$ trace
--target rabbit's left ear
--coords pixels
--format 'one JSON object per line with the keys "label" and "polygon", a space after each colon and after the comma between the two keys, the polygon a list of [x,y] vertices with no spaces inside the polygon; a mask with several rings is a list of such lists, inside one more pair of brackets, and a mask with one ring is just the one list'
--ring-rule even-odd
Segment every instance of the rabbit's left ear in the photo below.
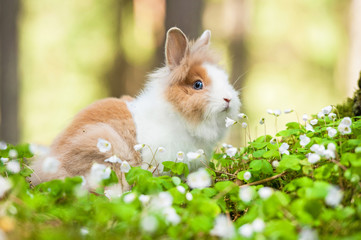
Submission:
{"label": "rabbit's left ear", "polygon": [[197,45],[202,46],[208,46],[210,43],[211,35],[211,31],[209,30],[205,30],[202,35],[201,35],[197,41]]}
{"label": "rabbit's left ear", "polygon": [[174,27],[170,29],[168,29],[165,47],[166,64],[170,67],[173,68],[179,65],[182,60],[186,55],[188,52],[189,47],[188,46],[188,40],[184,33],[178,28]]}

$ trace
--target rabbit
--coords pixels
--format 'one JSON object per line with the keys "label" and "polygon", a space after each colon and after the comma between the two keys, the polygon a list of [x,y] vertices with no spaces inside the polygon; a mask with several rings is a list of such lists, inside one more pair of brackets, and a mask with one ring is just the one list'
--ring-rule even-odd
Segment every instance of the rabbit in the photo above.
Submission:
{"label": "rabbit", "polygon": [[[60,167],[55,174],[43,173],[42,166],[44,160],[38,159],[33,165],[34,172],[30,180],[35,184],[57,178],[63,178],[68,176],[87,175],[94,163],[109,164],[103,161],[114,155],[127,162],[133,167],[140,166],[145,169],[151,169],[155,176],[162,174],[163,168],[162,161],[175,161],[179,151],[186,153],[203,149],[205,158],[203,162],[196,160],[196,164],[191,165],[190,171],[196,170],[208,161],[216,144],[226,134],[225,117],[236,117],[241,104],[237,92],[228,81],[227,73],[218,65],[218,59],[209,48],[211,33],[208,29],[195,41],[189,41],[185,34],[178,28],[174,27],[167,31],[165,47],[165,65],[150,74],[144,90],[135,98],[124,96],[120,98],[107,98],[96,102],[79,112],[70,124],[54,141],[50,147],[48,155],[54,157],[60,161]],[[100,152],[97,146],[98,139],[104,139],[111,143],[112,149],[107,152]],[[113,164],[114,169],[120,179],[123,191],[131,187],[126,183],[124,174]],[[134,146],[138,143],[145,147],[139,151],[134,150]]]}

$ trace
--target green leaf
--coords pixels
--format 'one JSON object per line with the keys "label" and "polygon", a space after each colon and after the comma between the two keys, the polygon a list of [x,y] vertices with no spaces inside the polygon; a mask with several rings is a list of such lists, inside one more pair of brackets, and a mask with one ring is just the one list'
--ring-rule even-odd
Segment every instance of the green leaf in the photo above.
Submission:
{"label": "green leaf", "polygon": [[148,178],[150,178],[153,176],[152,173],[146,170],[144,170],[139,167],[134,167],[130,169],[130,170],[126,175],[126,179],[127,181],[130,185],[141,182]]}
{"label": "green leaf", "polygon": [[280,155],[278,150],[271,150],[266,152],[263,154],[264,159],[265,158],[276,158],[280,156],[278,155]]}
{"label": "green leaf", "polygon": [[323,199],[327,196],[328,190],[330,186],[329,183],[320,181],[316,181],[313,187],[306,188],[305,195],[306,198],[309,199]]}
{"label": "green leaf", "polygon": [[251,145],[251,146],[258,150],[261,149],[262,149],[267,146],[268,143],[266,142],[253,142],[249,144]]}
{"label": "green leaf", "polygon": [[296,122],[290,122],[286,124],[287,128],[290,129],[302,129],[302,125],[300,123]]}
{"label": "green leaf", "polygon": [[283,130],[277,133],[276,136],[289,137],[287,136],[295,135],[299,135],[304,132],[300,129],[286,129],[288,130]]}
{"label": "green leaf", "polygon": [[301,168],[300,164],[300,160],[297,156],[291,155],[285,155],[285,153],[282,157],[282,159],[279,163],[279,165],[277,168],[278,171],[282,172],[288,169],[290,169],[296,171],[300,170]]}
{"label": "green leaf", "polygon": [[253,171],[257,172],[261,172],[268,175],[273,173],[273,168],[271,164],[267,161],[263,159],[261,160],[255,160],[251,161],[250,165],[250,169]]}
{"label": "green leaf", "polygon": [[187,177],[189,173],[189,169],[187,164],[179,162],[178,163],[171,161],[165,161],[161,163],[165,166],[164,171],[170,171],[177,175],[182,175],[183,173],[185,177]]}
{"label": "green leaf", "polygon": [[295,227],[290,221],[284,220],[272,220],[267,222],[264,234],[265,234],[266,238],[271,239],[291,239],[289,240],[297,239],[296,231]]}
{"label": "green leaf", "polygon": [[261,150],[256,151],[253,153],[253,157],[258,158],[262,157],[265,152],[267,151],[263,149]]}
{"label": "green leaf", "polygon": [[224,190],[230,190],[227,192],[230,192],[235,189],[237,188],[237,192],[238,190],[238,186],[234,183],[230,181],[225,181],[221,182],[217,182],[214,187],[216,190],[220,192]]}
{"label": "green leaf", "polygon": [[173,183],[177,186],[181,183],[181,179],[178,177],[175,176],[173,177],[172,178]]}

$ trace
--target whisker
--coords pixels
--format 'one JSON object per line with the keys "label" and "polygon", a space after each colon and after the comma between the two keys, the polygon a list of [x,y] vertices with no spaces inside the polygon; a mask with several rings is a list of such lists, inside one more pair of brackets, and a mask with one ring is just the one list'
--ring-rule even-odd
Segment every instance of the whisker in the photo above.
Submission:
{"label": "whisker", "polygon": [[247,71],[240,75],[236,80],[236,81],[233,82],[232,86],[234,87],[239,80],[247,74],[249,73],[249,70],[247,70]]}

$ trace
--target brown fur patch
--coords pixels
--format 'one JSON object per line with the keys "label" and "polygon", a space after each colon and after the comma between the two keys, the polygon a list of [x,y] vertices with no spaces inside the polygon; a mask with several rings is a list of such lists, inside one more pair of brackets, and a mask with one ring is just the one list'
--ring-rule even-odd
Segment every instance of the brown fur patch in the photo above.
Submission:
{"label": "brown fur patch", "polygon": [[[204,110],[207,104],[207,93],[210,87],[211,81],[207,74],[206,70],[200,65],[193,65],[189,70],[187,75],[185,78],[170,85],[166,91],[166,98],[187,120],[193,123],[198,123],[203,120]],[[203,83],[203,89],[197,90],[193,88],[193,84],[198,80],[201,80]]]}
{"label": "brown fur patch", "polygon": [[178,81],[183,81],[181,80],[185,79],[188,74],[188,73],[193,66],[200,65],[203,63],[207,63],[216,64],[219,62],[219,58],[215,53],[214,51],[210,50],[208,45],[202,45],[202,41],[198,40],[196,41],[192,41],[188,43],[189,45],[189,53],[185,55],[185,56],[177,67],[173,68],[172,69],[170,80],[171,83],[174,83]]}
{"label": "brown fur patch", "polygon": [[[40,166],[38,168],[37,174],[40,175],[41,181],[45,181],[56,178],[61,178],[69,176],[86,175],[94,162],[111,165],[103,161],[115,154],[121,159],[127,161],[132,166],[139,166],[141,162],[141,158],[140,153],[135,151],[133,147],[136,143],[136,129],[133,121],[132,116],[127,107],[126,102],[133,99],[125,95],[122,99],[113,98],[109,98],[97,101],[81,111],[76,115],[74,119],[64,132],[60,134],[51,146],[50,155],[56,157],[61,163],[61,167],[57,174],[50,175],[42,173]],[[102,154],[97,147],[98,138],[102,138],[108,141],[112,144],[112,150]],[[40,163],[35,163],[35,165],[40,165]]]}

